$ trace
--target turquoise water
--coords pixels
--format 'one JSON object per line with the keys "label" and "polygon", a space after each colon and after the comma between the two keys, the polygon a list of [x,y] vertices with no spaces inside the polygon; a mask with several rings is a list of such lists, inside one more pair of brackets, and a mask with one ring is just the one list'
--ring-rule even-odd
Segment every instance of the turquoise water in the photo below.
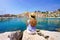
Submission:
{"label": "turquoise water", "polygon": [[[18,30],[22,30],[22,31],[26,29],[27,25],[26,27],[26,22],[28,18],[11,18],[6,20],[0,21],[0,32],[13,31]],[[57,28],[60,28],[60,18],[37,18],[37,23],[36,28],[45,30],[56,31]]]}

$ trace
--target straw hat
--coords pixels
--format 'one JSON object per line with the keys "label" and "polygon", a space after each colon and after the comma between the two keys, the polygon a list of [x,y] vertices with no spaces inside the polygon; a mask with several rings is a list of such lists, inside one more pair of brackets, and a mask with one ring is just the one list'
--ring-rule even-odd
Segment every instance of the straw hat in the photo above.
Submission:
{"label": "straw hat", "polygon": [[[34,13],[30,13],[29,16],[29,18],[37,17],[36,16],[36,14]],[[33,16],[34,17],[32,17],[32,16]]]}

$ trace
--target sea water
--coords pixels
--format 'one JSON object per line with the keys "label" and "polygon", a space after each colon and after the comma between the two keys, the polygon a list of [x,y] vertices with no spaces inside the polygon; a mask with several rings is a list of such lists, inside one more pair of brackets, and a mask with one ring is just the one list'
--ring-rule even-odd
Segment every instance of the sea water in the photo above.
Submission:
{"label": "sea water", "polygon": [[[28,19],[29,18],[10,18],[5,20],[3,19],[2,21],[0,18],[0,32],[15,31],[18,30],[24,31],[27,27],[26,23]],[[56,31],[56,29],[60,28],[60,18],[37,18],[37,23],[36,28],[38,29],[45,30]]]}

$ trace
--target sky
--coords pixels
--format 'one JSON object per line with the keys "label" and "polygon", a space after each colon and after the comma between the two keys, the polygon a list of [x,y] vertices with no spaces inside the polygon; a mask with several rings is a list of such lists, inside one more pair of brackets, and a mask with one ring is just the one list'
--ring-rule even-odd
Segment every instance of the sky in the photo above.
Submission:
{"label": "sky", "polygon": [[60,8],[60,0],[0,0],[0,15],[3,14],[18,14],[29,11],[30,12],[39,11],[37,10],[42,11],[52,11],[56,10]]}

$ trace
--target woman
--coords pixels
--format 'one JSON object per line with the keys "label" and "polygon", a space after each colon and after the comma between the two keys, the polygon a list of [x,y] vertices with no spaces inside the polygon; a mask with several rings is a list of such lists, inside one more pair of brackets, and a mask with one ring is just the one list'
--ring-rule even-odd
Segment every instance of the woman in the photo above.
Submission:
{"label": "woman", "polygon": [[28,26],[27,24],[27,32],[31,34],[35,34],[36,30],[36,26],[37,22],[35,13],[31,13],[30,16],[29,20],[27,22]]}

